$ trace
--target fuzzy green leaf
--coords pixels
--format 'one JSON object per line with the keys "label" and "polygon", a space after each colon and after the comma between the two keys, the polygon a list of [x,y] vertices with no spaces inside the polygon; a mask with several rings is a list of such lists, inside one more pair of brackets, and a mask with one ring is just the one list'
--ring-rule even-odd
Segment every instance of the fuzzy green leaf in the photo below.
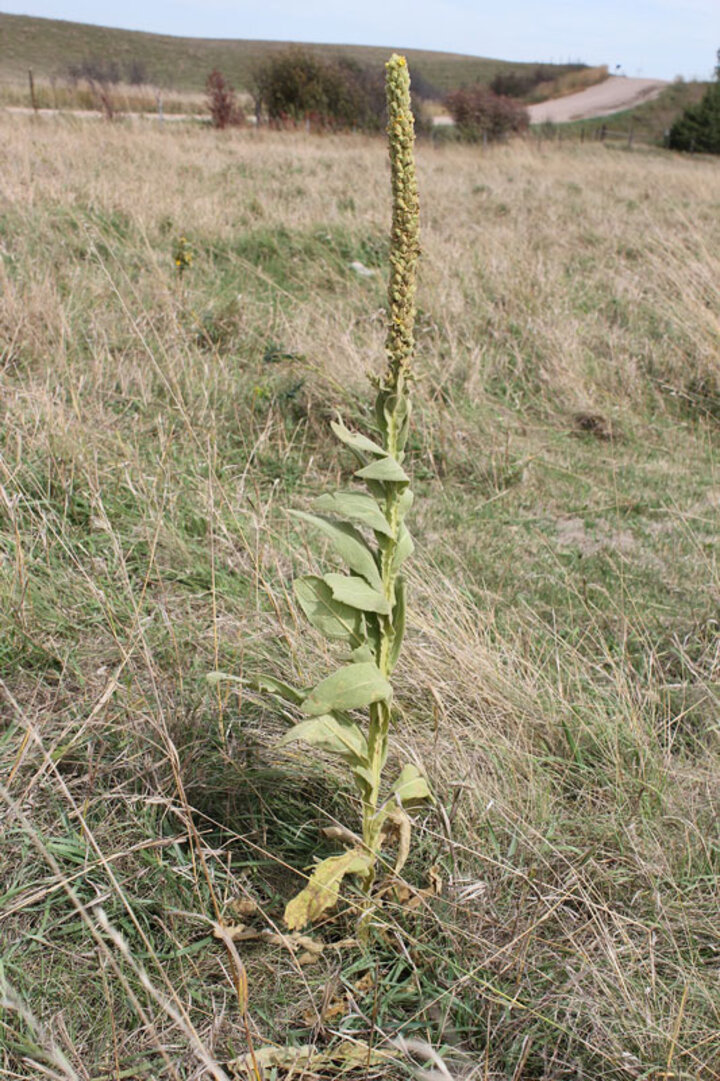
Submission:
{"label": "fuzzy green leaf", "polygon": [[360,764],[367,759],[368,752],[366,739],[357,725],[348,720],[327,714],[323,714],[301,722],[293,726],[281,739],[278,746],[283,746],[294,741],[303,741],[322,750],[339,755],[353,764]]}
{"label": "fuzzy green leaf", "polygon": [[217,671],[213,671],[207,674],[206,678],[209,683],[214,684],[225,681],[238,683],[245,687],[270,694],[274,697],[294,705],[300,705],[308,691],[299,691],[287,684],[270,676],[263,676],[241,677]]}
{"label": "fuzzy green leaf", "polygon": [[290,930],[301,930],[310,922],[317,919],[327,910],[333,907],[337,903],[341,882],[346,875],[367,872],[372,859],[370,854],[356,847],[344,853],[324,860],[315,867],[304,890],[287,905],[284,916],[285,923]]}
{"label": "fuzzy green leaf", "polygon": [[372,650],[375,657],[378,656],[382,634],[380,628],[380,618],[376,613],[365,612],[365,630],[368,644]]}
{"label": "fuzzy green leaf", "polygon": [[355,778],[361,794],[365,795],[371,792],[373,787],[374,781],[372,772],[366,766],[360,765],[353,765],[352,772]]}
{"label": "fuzzy green leaf", "polygon": [[216,670],[206,674],[206,680],[213,686],[221,682],[234,682],[246,686],[250,685],[249,679],[220,671]]}
{"label": "fuzzy green leaf", "polygon": [[316,499],[313,504],[316,509],[324,512],[346,517],[389,537],[392,537],[392,530],[382,510],[371,496],[362,492],[338,492],[324,494]]}
{"label": "fuzzy green leaf", "polygon": [[319,577],[310,575],[295,579],[293,586],[296,597],[311,625],[330,639],[339,639],[347,642],[354,648],[362,646],[365,640],[363,615],[357,610],[334,599],[330,586]]}
{"label": "fuzzy green leaf", "polygon": [[376,655],[372,648],[368,642],[364,642],[364,643],[351,651],[352,662],[356,664],[359,663],[367,662],[376,663]]}
{"label": "fuzzy green leaf", "polygon": [[337,523],[324,518],[300,511],[292,511],[291,513],[317,528],[327,535],[336,551],[345,561],[349,568],[364,578],[372,586],[377,589],[382,589],[382,581],[374,555],[359,532],[352,526],[346,523]]}
{"label": "fuzzy green leaf", "polygon": [[392,622],[393,636],[389,654],[389,660],[390,670],[394,669],[400,653],[405,631],[406,615],[406,586],[404,576],[398,576],[395,585],[395,594],[396,598],[392,613]]}
{"label": "fuzzy green leaf", "polygon": [[409,434],[411,413],[411,402],[407,396],[403,395],[401,401],[398,406],[398,425],[396,439],[396,445],[398,452],[403,452],[406,446]]}
{"label": "fuzzy green leaf", "polygon": [[398,497],[396,505],[399,520],[402,521],[410,509],[414,498],[411,488],[407,488],[402,491]]}
{"label": "fuzzy green leaf", "polygon": [[415,766],[407,763],[403,768],[399,776],[393,785],[391,791],[403,804],[433,798],[426,780]]}
{"label": "fuzzy green leaf", "polygon": [[329,573],[323,576],[323,580],[330,586],[334,599],[366,613],[373,612],[383,615],[388,615],[390,611],[389,603],[383,594],[377,590],[370,587],[364,579],[357,577],[333,573]]}
{"label": "fuzzy green leaf", "polygon": [[336,437],[354,450],[380,457],[386,456],[387,452],[384,448],[371,440],[363,434],[351,431],[344,425],[342,421],[332,421],[331,427]]}
{"label": "fuzzy green leaf", "polygon": [[304,700],[301,707],[302,711],[311,716],[317,716],[337,710],[346,710],[364,707],[372,703],[390,698],[392,693],[391,685],[382,675],[374,663],[365,662],[346,666],[338,670],[317,685]]}
{"label": "fuzzy green leaf", "polygon": [[389,482],[398,483],[409,483],[409,478],[395,458],[389,456],[375,461],[355,472],[355,476],[363,479],[379,481],[385,483]]}
{"label": "fuzzy green leaf", "polygon": [[411,404],[406,392],[399,395],[392,391],[386,390],[381,390],[376,399],[375,408],[376,420],[379,428],[386,437],[393,414],[396,432],[395,437],[395,446],[400,453],[404,450],[409,432]]}
{"label": "fuzzy green leaf", "polygon": [[398,571],[402,564],[414,551],[414,543],[410,534],[405,525],[401,523],[398,533],[398,538],[393,557],[392,564],[392,568],[394,572]]}

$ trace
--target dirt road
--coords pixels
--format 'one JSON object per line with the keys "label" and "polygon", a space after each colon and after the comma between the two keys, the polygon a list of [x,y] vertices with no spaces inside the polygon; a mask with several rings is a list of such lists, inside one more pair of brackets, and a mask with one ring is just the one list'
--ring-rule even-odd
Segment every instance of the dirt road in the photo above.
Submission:
{"label": "dirt road", "polygon": [[605,81],[578,93],[527,107],[533,125],[545,122],[560,123],[609,115],[635,106],[658,96],[668,83],[663,80],[612,76]]}

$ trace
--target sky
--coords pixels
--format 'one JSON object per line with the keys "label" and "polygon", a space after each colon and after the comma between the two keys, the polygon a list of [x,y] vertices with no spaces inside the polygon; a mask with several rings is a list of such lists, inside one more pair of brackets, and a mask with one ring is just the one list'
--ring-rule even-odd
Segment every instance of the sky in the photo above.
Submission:
{"label": "sky", "polygon": [[677,76],[711,78],[720,41],[720,0],[499,0],[364,0],[356,5],[334,0],[30,0],[8,4],[0,0],[4,13],[24,14],[183,36],[262,39],[308,42],[361,44],[431,49],[520,61],[582,61],[593,65],[605,63],[627,75],[671,79]]}

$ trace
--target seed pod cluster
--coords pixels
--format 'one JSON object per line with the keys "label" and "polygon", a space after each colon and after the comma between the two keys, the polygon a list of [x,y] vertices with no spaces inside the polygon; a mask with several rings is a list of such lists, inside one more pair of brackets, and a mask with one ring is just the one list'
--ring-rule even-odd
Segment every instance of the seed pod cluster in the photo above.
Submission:
{"label": "seed pod cluster", "polygon": [[414,120],[411,108],[409,74],[406,59],[395,53],[386,64],[386,82],[388,113],[388,127],[393,203],[388,300],[390,316],[386,347],[389,362],[385,382],[386,389],[399,390],[409,374],[414,345],[415,291],[416,265],[419,253],[419,206],[414,157]]}

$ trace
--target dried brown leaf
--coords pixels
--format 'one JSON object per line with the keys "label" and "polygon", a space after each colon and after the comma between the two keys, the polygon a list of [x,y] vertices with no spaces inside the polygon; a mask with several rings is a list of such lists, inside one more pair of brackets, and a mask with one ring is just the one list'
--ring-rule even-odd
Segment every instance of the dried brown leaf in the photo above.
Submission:
{"label": "dried brown leaf", "polygon": [[249,937],[254,937],[253,931],[248,937],[247,929],[245,924],[228,925],[224,924],[221,926],[217,924],[213,926],[213,936],[221,940],[228,938],[233,940]]}
{"label": "dried brown leaf", "polygon": [[409,817],[401,807],[397,807],[387,814],[383,828],[383,842],[393,839],[397,842],[397,855],[394,870],[395,874],[399,874],[409,855],[411,834],[411,823]]}
{"label": "dried brown leaf", "polygon": [[305,889],[287,905],[285,913],[285,923],[292,930],[300,930],[336,904],[342,879],[348,874],[366,872],[371,857],[367,853],[357,848],[324,860],[315,867]]}
{"label": "dried brown leaf", "polygon": [[227,911],[234,916],[241,918],[248,918],[259,913],[260,909],[257,903],[252,899],[245,897],[238,897],[231,900],[227,906]]}
{"label": "dried brown leaf", "polygon": [[351,846],[356,846],[360,841],[359,836],[347,828],[342,826],[331,826],[321,828],[321,832],[328,840],[335,840]]}
{"label": "dried brown leaf", "polygon": [[256,1078],[254,1061],[266,1078],[268,1071],[273,1068],[286,1074],[293,1073],[302,1067],[316,1071],[331,1070],[333,1078],[355,1069],[386,1064],[398,1055],[396,1051],[372,1049],[365,1041],[346,1040],[331,1049],[321,1051],[311,1044],[292,1047],[266,1047],[256,1051],[254,1057],[248,1054],[228,1064],[235,1076]]}

